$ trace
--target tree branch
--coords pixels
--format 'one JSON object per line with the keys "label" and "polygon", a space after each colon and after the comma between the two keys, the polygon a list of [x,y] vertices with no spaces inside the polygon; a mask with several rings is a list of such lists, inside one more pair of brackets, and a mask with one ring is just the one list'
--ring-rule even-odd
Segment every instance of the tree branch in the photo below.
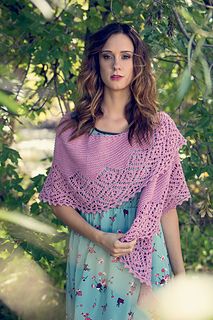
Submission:
{"label": "tree branch", "polygon": [[28,74],[30,68],[32,56],[30,53],[29,61],[26,69],[25,72],[23,79],[17,91],[17,93],[15,99],[16,100],[17,100],[20,92],[23,86]]}
{"label": "tree branch", "polygon": [[[180,18],[180,17],[175,9],[172,9],[173,12],[175,16],[176,20],[177,23],[180,29],[180,30],[184,35],[187,40],[190,41],[190,36],[186,30],[183,23],[182,22]],[[207,44],[203,44],[202,46],[204,47],[213,48],[213,45]],[[195,49],[196,47],[196,43],[193,39],[192,44],[192,48]]]}
{"label": "tree branch", "polygon": [[180,62],[181,61],[175,60],[171,60],[163,58],[157,57],[154,58],[161,61],[165,61],[166,62],[178,64],[180,67],[181,68],[182,68]]}
{"label": "tree branch", "polygon": [[[177,23],[180,29],[180,30],[184,35],[187,40],[190,41],[190,37],[191,38],[187,31],[186,30],[181,20],[179,15],[175,9],[172,9],[173,12],[175,16],[176,20]],[[194,40],[192,43],[193,50],[196,46],[196,44]]]}
{"label": "tree branch", "polygon": [[35,107],[38,103],[39,101],[40,103],[41,98],[38,100],[36,102],[30,109],[30,111],[37,111],[41,110],[46,103],[49,97],[46,97],[46,98],[43,103],[42,103],[40,107],[36,108]]}
{"label": "tree branch", "polygon": [[63,108],[61,102],[60,97],[58,91],[57,76],[57,69],[59,65],[59,62],[57,58],[55,62],[53,65],[53,70],[54,76],[53,74],[54,80],[54,86],[56,93],[56,94],[58,101],[59,105],[62,115],[64,114]]}
{"label": "tree branch", "polygon": [[[30,99],[34,99],[32,98],[37,94],[42,96],[37,101],[36,103],[38,103],[44,95],[46,92],[49,86],[54,79],[54,75],[48,82],[44,88],[40,86],[37,90],[28,97],[29,101]],[[43,89],[43,93],[42,91]]]}
{"label": "tree branch", "polygon": [[201,3],[201,2],[194,0],[190,0],[193,2],[204,7],[208,8],[209,9],[213,9],[213,6],[212,5],[208,5],[204,3]]}

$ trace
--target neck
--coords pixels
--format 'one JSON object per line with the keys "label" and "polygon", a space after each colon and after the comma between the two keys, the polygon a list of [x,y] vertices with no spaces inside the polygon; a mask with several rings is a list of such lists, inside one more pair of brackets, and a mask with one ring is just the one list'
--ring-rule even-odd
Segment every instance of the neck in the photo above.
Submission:
{"label": "neck", "polygon": [[130,99],[130,91],[126,89],[125,90],[113,91],[105,87],[104,90],[104,96],[102,104],[103,113],[105,118],[108,118],[113,120],[126,118],[125,117],[125,107],[128,102]]}

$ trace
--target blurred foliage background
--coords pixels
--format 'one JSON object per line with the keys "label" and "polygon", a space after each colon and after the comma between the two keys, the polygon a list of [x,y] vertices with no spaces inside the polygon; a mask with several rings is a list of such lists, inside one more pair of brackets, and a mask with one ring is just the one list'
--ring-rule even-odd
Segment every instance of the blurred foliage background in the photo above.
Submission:
{"label": "blurred foliage background", "polygon": [[[213,0],[153,0],[126,0],[69,0],[20,0],[2,0],[0,4],[0,57],[0,221],[0,309],[1,319],[63,319],[66,255],[68,231],[54,216],[48,206],[38,201],[38,195],[47,173],[41,171],[36,174],[27,173],[23,170],[24,162],[14,144],[20,139],[20,132],[25,128],[31,128],[23,134],[30,140],[33,129],[49,128],[54,137],[54,128],[61,115],[74,106],[76,99],[76,80],[86,42],[90,34],[106,24],[113,21],[128,23],[134,26],[149,46],[156,78],[161,109],[169,113],[189,143],[181,151],[182,163],[192,197],[191,201],[179,208],[182,247],[187,271],[212,272],[212,258],[213,254],[211,224],[213,214],[212,199],[213,152],[212,147],[212,98],[213,36],[212,27]],[[51,155],[46,155],[41,160],[48,171],[51,163]],[[34,307],[34,311],[26,309],[26,303]],[[34,162],[34,167],[39,167],[39,163]],[[47,141],[44,147],[48,148]],[[43,132],[41,138],[45,138]]]}

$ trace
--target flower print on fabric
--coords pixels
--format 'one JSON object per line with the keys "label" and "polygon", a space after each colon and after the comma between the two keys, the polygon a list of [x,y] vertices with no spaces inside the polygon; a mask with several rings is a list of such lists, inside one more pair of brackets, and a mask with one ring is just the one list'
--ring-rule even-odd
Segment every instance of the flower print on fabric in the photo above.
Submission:
{"label": "flower print on fabric", "polygon": [[[69,252],[67,264],[66,311],[66,320],[147,320],[146,316],[140,312],[136,305],[140,287],[140,283],[123,265],[120,261],[120,258],[111,256],[99,246],[90,241],[84,237],[80,236],[71,231],[69,247],[73,249]],[[128,231],[136,215],[137,206],[140,197],[140,193],[135,197],[124,203],[120,206],[100,214],[90,214],[78,213],[91,225],[105,232],[124,233]],[[162,230],[160,227],[160,232],[154,236],[153,240],[152,263],[152,283],[153,289],[161,288],[167,283],[171,276],[171,270]]]}
{"label": "flower print on fabric", "polygon": [[135,291],[136,287],[136,283],[133,281],[129,283],[130,285],[130,289],[127,294],[127,297],[129,295],[133,295]]}
{"label": "flower print on fabric", "polygon": [[171,277],[170,275],[165,268],[162,268],[160,273],[156,273],[155,275],[156,279],[155,284],[158,285],[164,286],[163,285],[167,284]]}
{"label": "flower print on fabric", "polygon": [[117,306],[120,307],[120,304],[124,304],[124,299],[123,299],[119,297],[117,300]]}
{"label": "flower print on fabric", "polygon": [[93,246],[89,246],[88,249],[89,253],[93,254],[96,253],[95,249],[95,245]]}
{"label": "flower print on fabric", "polygon": [[133,320],[134,318],[134,314],[131,310],[128,314],[128,320]]}
{"label": "flower print on fabric", "polygon": [[[116,320],[120,318],[123,320],[148,320],[145,316],[138,314],[138,310],[135,306],[139,292],[140,283],[128,271],[120,262],[118,257],[112,257],[100,247],[94,244],[86,238],[81,237],[80,244],[70,252],[69,257],[67,275],[68,286],[67,287],[67,302],[69,298],[67,305],[67,320],[79,320],[77,315],[82,315],[82,319],[100,320],[100,315],[102,320]],[[171,276],[171,271],[163,234],[161,229],[159,234],[156,234],[153,240],[153,249],[152,256],[153,260],[152,273],[152,282],[153,288],[159,288],[167,284]],[[114,227],[113,231],[117,233],[118,227],[116,218],[112,225],[112,220],[109,218],[114,216],[111,209],[107,218],[106,212],[101,220],[92,220],[95,225],[108,222],[110,229]],[[134,217],[135,209],[127,207],[128,213],[124,217],[124,209],[116,208],[117,216],[120,215],[124,220],[131,215]],[[72,233],[70,239],[70,243],[74,243],[76,235]],[[78,260],[78,270],[72,262]],[[122,273],[122,281],[118,280]],[[73,308],[77,309],[73,316]],[[70,278],[73,273],[72,280]],[[80,283],[77,288],[75,286]]]}
{"label": "flower print on fabric", "polygon": [[82,315],[84,318],[84,320],[93,320],[89,317],[89,313],[82,313]]}
{"label": "flower print on fabric", "polygon": [[123,210],[124,218],[126,215],[127,217],[129,213],[127,209],[125,209]]}

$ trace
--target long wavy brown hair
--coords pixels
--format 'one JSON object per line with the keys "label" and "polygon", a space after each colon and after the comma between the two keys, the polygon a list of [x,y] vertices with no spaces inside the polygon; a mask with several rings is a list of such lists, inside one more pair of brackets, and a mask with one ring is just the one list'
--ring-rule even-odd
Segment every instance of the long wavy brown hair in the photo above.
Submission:
{"label": "long wavy brown hair", "polygon": [[148,142],[153,132],[154,126],[159,123],[157,110],[158,104],[156,97],[156,85],[154,76],[152,72],[151,64],[148,47],[140,37],[133,27],[126,24],[118,23],[112,23],[107,25],[92,35],[89,40],[85,51],[85,55],[77,81],[79,98],[74,109],[71,113],[70,119],[62,121],[59,126],[63,125],[63,132],[71,127],[75,129],[72,133],[70,140],[74,139],[81,135],[86,133],[90,134],[91,130],[95,127],[95,120],[103,116],[101,108],[104,92],[104,84],[100,76],[99,55],[104,45],[111,35],[121,33],[127,35],[131,40],[134,46],[133,63],[133,78],[130,85],[131,95],[130,101],[125,105],[125,117],[129,124],[128,139],[131,145],[133,137],[137,137],[138,142],[141,143],[141,138]]}

